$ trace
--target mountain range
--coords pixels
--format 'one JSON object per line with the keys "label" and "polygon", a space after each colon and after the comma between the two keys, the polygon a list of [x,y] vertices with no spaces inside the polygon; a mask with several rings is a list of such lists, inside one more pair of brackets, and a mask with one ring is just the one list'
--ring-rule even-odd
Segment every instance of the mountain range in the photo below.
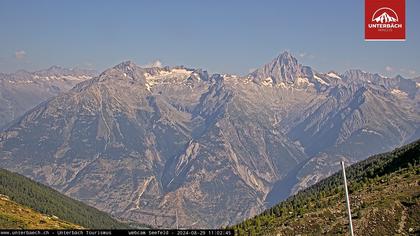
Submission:
{"label": "mountain range", "polygon": [[420,105],[418,80],[399,77],[390,78],[358,70],[350,70],[340,74],[336,72],[320,73],[308,66],[301,65],[290,53],[285,52],[246,76],[223,74],[209,74],[206,70],[186,68],[182,66],[142,68],[129,61],[117,65],[90,79],[85,79],[66,92],[59,92],[6,125],[0,135],[0,166],[22,174],[117,217],[156,227],[174,227],[177,214],[180,227],[189,228],[229,226],[258,213],[295,193],[338,171],[340,161],[354,163],[376,153],[388,151],[420,137]]}
{"label": "mountain range", "polygon": [[47,69],[34,72],[29,72],[22,70],[10,74],[0,73],[0,128],[6,125],[13,120],[19,117],[32,108],[42,102],[62,92],[66,92],[79,82],[92,78],[96,73],[95,71],[83,69],[68,69],[56,66],[53,66]]}

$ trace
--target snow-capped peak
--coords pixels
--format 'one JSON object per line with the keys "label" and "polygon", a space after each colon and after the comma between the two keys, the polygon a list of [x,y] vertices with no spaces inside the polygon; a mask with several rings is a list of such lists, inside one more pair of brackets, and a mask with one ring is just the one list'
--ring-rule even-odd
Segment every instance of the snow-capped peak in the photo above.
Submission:
{"label": "snow-capped peak", "polygon": [[321,78],[316,75],[314,75],[314,79],[316,80],[321,84],[326,85],[330,85],[326,82]]}
{"label": "snow-capped peak", "polygon": [[340,75],[339,77],[335,72],[329,72],[327,75],[327,76],[338,79],[341,79]]}

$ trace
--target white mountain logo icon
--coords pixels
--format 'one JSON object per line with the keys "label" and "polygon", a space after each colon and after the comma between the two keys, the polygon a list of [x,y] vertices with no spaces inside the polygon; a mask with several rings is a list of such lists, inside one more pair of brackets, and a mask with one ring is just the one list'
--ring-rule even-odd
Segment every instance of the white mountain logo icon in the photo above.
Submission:
{"label": "white mountain logo icon", "polygon": [[398,22],[398,17],[395,11],[390,8],[385,7],[379,9],[374,13],[371,20],[377,23],[389,23]]}

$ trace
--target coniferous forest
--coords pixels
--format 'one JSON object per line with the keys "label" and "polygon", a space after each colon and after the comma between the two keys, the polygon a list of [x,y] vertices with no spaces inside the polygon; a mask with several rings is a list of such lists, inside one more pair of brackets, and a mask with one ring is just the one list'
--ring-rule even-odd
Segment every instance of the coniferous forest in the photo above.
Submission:
{"label": "coniferous forest", "polygon": [[85,204],[76,200],[70,198],[56,191],[51,188],[31,180],[21,175],[2,169],[0,169],[0,194],[8,196],[10,200],[33,209],[43,214],[55,216],[63,220],[91,229],[108,229],[129,228],[129,226],[114,219],[109,215]]}
{"label": "coniferous forest", "polygon": [[[386,235],[398,233],[419,234],[420,230],[418,224],[420,217],[420,140],[416,141],[390,152],[376,155],[346,168],[347,179],[349,183],[350,199],[355,231],[367,235],[377,234]],[[344,234],[348,232],[342,174],[341,171],[329,177],[289,198],[259,215],[244,221],[232,227],[238,235],[286,235],[299,233],[320,234]]]}

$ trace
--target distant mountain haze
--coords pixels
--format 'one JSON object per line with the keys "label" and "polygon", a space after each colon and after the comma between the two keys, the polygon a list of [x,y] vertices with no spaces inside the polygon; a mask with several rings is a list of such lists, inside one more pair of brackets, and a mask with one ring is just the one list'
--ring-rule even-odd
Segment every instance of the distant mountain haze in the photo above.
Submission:
{"label": "distant mountain haze", "polygon": [[96,73],[96,71],[80,69],[67,69],[56,66],[53,66],[47,69],[34,72],[29,72],[22,70],[9,74],[0,73],[0,128],[5,126],[6,124],[22,115],[27,111],[42,102],[62,92],[66,92],[79,82],[92,78]]}
{"label": "distant mountain haze", "polygon": [[295,192],[317,182],[338,170],[340,161],[351,163],[364,159],[373,154],[389,150],[420,138],[419,80],[400,77],[387,78],[380,75],[352,69],[342,74],[334,72],[322,73],[301,64],[287,51],[265,65],[246,76],[223,74],[209,74],[206,70],[182,67],[160,67],[142,68],[129,61],[117,65],[90,79],[83,80],[67,92],[59,93],[16,119],[0,133],[0,166],[32,178],[117,217],[156,227],[174,227],[176,211],[181,228],[211,228],[234,224],[259,213]]}

